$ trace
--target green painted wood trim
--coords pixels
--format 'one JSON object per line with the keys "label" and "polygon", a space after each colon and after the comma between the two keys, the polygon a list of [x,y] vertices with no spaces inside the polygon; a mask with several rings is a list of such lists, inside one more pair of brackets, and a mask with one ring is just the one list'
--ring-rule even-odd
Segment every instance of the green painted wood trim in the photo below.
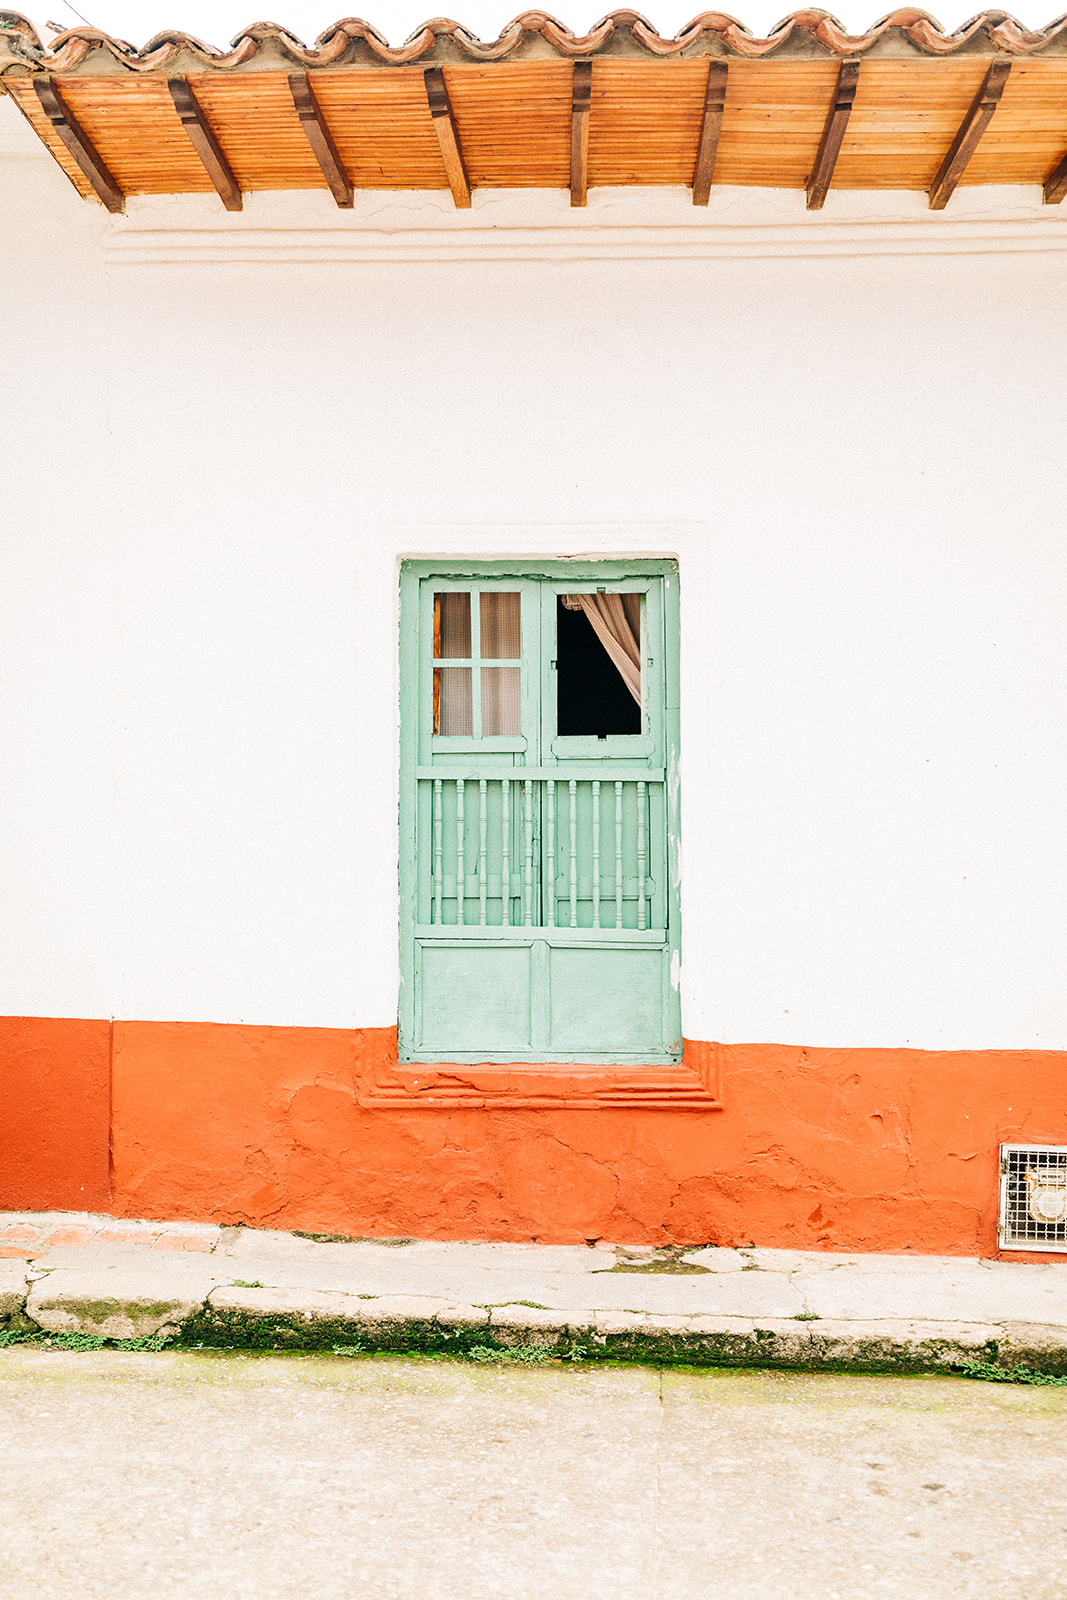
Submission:
{"label": "green painted wood trim", "polygon": [[[401,1060],[439,1062],[441,1053],[413,1050],[416,1015],[416,926],[424,939],[426,930],[417,903],[416,825],[417,821],[417,773],[431,775],[430,742],[422,725],[420,638],[427,639],[426,626],[420,627],[420,596],[424,577],[440,580],[442,587],[496,579],[502,585],[543,579],[567,588],[577,584],[641,586],[640,578],[658,579],[662,610],[658,631],[662,644],[662,692],[664,704],[662,762],[666,776],[667,816],[667,922],[665,955],[670,979],[664,986],[664,1037],[678,1039],[678,1052],[529,1052],[530,1062],[661,1066],[680,1060],[681,1037],[680,976],[681,947],[679,846],[680,842],[679,585],[677,563],[670,559],[548,560],[452,560],[445,558],[402,562],[399,653],[400,677],[400,954],[399,1029]],[[603,777],[610,782],[622,775],[622,763],[553,762],[544,775]],[[522,1061],[524,1054],[462,1051],[452,1054],[455,1061]],[[651,762],[644,769],[636,761],[627,779],[642,773],[654,782]],[[447,763],[435,767],[439,776],[447,772]],[[514,776],[534,776],[518,767]],[[453,752],[459,766],[462,752]]]}
{"label": "green painted wood trim", "polygon": [[609,928],[546,926],[523,927],[518,925],[504,926],[497,924],[482,926],[471,923],[464,925],[421,923],[414,927],[414,936],[421,945],[437,944],[443,947],[453,946],[458,939],[492,945],[502,940],[527,945],[539,942],[562,946],[569,944],[592,948],[617,948],[628,945],[661,947],[669,945],[668,929]]}
{"label": "green painted wood trim", "polygon": [[586,1067],[677,1067],[681,1057],[672,1053],[649,1051],[634,1053],[602,1051],[598,1054],[577,1052],[553,1053],[547,1049],[527,1056],[512,1052],[472,1051],[451,1051],[444,1062],[440,1053],[427,1050],[414,1050],[404,1055],[402,1064],[474,1065],[515,1065],[521,1067],[529,1064],[531,1071],[530,1093],[536,1093],[536,1067],[541,1064],[548,1066],[572,1065]]}

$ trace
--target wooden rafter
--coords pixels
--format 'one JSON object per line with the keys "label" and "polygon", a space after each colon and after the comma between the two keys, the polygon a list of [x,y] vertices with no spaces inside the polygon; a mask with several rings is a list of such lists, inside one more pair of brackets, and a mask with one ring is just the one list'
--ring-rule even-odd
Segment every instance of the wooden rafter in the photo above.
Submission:
{"label": "wooden rafter", "polygon": [[1056,204],[1062,201],[1067,193],[1067,153],[1051,171],[1044,182],[1043,197],[1045,204]]}
{"label": "wooden rafter", "polygon": [[826,119],[816,159],[807,187],[807,210],[818,210],[822,208],[830,186],[855,98],[859,75],[860,60],[850,58],[840,62],[835,92]]}
{"label": "wooden rafter", "polygon": [[575,61],[573,65],[572,90],[570,187],[571,206],[584,207],[587,199],[588,179],[589,123],[591,101],[592,61]]}
{"label": "wooden rafter", "polygon": [[693,179],[693,205],[706,206],[709,202],[718,145],[723,119],[728,72],[728,61],[721,59],[711,59],[709,66],[702,125]]}
{"label": "wooden rafter", "polygon": [[354,189],[348,178],[334,140],[316,98],[308,73],[292,73],[288,79],[295,107],[303,129],[329,188],[338,206],[342,208],[351,208],[354,203]]}
{"label": "wooden rafter", "polygon": [[[195,61],[168,45],[169,72],[156,51],[132,74],[122,64],[129,54],[96,39],[4,67],[11,30],[0,29],[1,82],[83,195],[118,209],[132,192],[219,192],[236,208],[239,190],[329,189],[337,203],[351,208],[358,183],[386,189],[448,189],[464,207],[473,182],[506,189],[564,184],[580,207],[594,185],[690,184],[693,202],[706,208],[716,184],[803,189],[814,216],[834,187],[876,191],[883,186],[926,191],[935,209],[967,182],[1028,182],[1044,188],[1046,202],[1067,211],[1067,123],[1062,122],[1064,57],[1052,48],[1034,51],[1006,77],[1011,43],[995,29],[942,49],[885,36],[868,55],[861,40],[838,39],[839,58],[778,48],[757,51],[709,24],[701,30],[706,55],[681,71],[617,27],[610,50],[592,39],[567,40],[527,37],[531,48],[498,73],[495,56],[461,68],[469,36],[450,33],[411,64],[378,61],[369,77],[349,51],[329,61],[298,59],[288,35],[266,52],[258,28],[239,62]],[[359,160],[344,127],[346,106],[359,112]],[[413,69],[418,100],[413,123],[407,103]],[[808,13],[795,27],[807,37]]]}
{"label": "wooden rafter", "polygon": [[447,179],[456,208],[471,208],[471,190],[458,132],[442,67],[427,67],[424,74],[428,104],[439,145]]}
{"label": "wooden rafter", "polygon": [[36,77],[33,82],[37,97],[53,128],[77,165],[109,212],[120,213],[124,207],[124,194],[87,135],[69,109],[55,80],[50,77]]}
{"label": "wooden rafter", "polygon": [[236,212],[242,209],[242,194],[238,183],[212,129],[187,80],[183,77],[174,77],[167,80],[172,99],[186,133],[211,181],[227,210]]}
{"label": "wooden rafter", "polygon": [[992,63],[942,163],[929,192],[929,205],[931,209],[944,209],[974,153],[998,105],[1011,69],[1011,61],[998,59]]}

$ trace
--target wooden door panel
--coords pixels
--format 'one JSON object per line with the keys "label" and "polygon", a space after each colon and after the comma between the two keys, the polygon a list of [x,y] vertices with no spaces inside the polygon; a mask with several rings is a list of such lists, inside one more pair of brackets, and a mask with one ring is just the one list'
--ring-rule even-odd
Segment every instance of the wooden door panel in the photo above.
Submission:
{"label": "wooden door panel", "polygon": [[555,1052],[602,1053],[609,1058],[613,1050],[631,1056],[646,1053],[654,1057],[672,1049],[672,1041],[664,1038],[664,994],[665,964],[663,947],[625,949],[572,947],[551,948],[549,968],[549,1018],[550,1048]]}
{"label": "wooden door panel", "polygon": [[531,1047],[531,947],[467,943],[454,946],[422,944],[416,969],[421,968],[421,1050],[438,1053],[441,1059],[481,1052],[491,1056],[512,1050],[527,1054]]}

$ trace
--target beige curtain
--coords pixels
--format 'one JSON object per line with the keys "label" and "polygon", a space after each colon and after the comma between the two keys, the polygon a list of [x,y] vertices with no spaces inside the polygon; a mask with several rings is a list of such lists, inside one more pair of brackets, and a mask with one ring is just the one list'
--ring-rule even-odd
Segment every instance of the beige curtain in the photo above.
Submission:
{"label": "beige curtain", "polygon": [[599,592],[590,594],[562,595],[564,608],[583,611],[635,701],[641,704],[640,603],[640,595],[635,593]]}
{"label": "beige curtain", "polygon": [[[484,661],[521,658],[521,597],[518,591],[482,591],[480,595],[480,657]],[[482,665],[481,673],[482,734],[487,737],[497,735],[514,736],[520,733],[521,711],[521,669],[517,667],[493,667]]]}

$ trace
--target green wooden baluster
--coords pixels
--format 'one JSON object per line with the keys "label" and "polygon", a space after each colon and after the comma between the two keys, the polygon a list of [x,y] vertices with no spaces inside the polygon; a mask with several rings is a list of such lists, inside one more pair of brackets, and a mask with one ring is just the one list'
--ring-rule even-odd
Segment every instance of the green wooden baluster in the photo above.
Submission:
{"label": "green wooden baluster", "polygon": [[486,927],[487,921],[487,830],[488,818],[487,795],[487,780],[483,777],[479,782],[479,924]]}
{"label": "green wooden baluster", "polygon": [[546,865],[548,881],[546,886],[548,894],[547,911],[549,926],[556,926],[556,884],[557,874],[556,851],[556,781],[550,778],[547,782],[547,842]]}
{"label": "green wooden baluster", "polygon": [[532,780],[526,779],[523,785],[524,836],[524,925],[532,926],[533,874],[533,824],[532,801]]}
{"label": "green wooden baluster", "polygon": [[577,926],[577,822],[576,781],[572,779],[569,783],[569,801],[568,814],[570,870],[570,924],[572,928]]}
{"label": "green wooden baluster", "polygon": [[615,781],[615,923],[616,930],[623,926],[622,915],[623,887],[622,871],[623,859],[622,848],[623,840],[622,807],[623,782]]}
{"label": "green wooden baluster", "polygon": [[502,911],[501,920],[504,925],[511,926],[510,836],[510,780],[505,778],[501,781],[502,801]]}
{"label": "green wooden baluster", "polygon": [[594,780],[592,784],[592,800],[593,808],[592,827],[593,871],[592,886],[593,905],[592,924],[594,928],[600,928],[600,781]]}
{"label": "green wooden baluster", "polygon": [[646,785],[642,780],[637,782],[637,847],[638,869],[638,928],[643,930],[646,926],[646,844],[645,821]]}
{"label": "green wooden baluster", "polygon": [[465,829],[464,806],[464,794],[465,780],[459,777],[456,782],[457,818],[457,923],[465,924],[465,902],[466,894],[464,833]]}
{"label": "green wooden baluster", "polygon": [[434,781],[434,922],[440,926],[443,921],[443,825],[442,780],[438,778]]}

